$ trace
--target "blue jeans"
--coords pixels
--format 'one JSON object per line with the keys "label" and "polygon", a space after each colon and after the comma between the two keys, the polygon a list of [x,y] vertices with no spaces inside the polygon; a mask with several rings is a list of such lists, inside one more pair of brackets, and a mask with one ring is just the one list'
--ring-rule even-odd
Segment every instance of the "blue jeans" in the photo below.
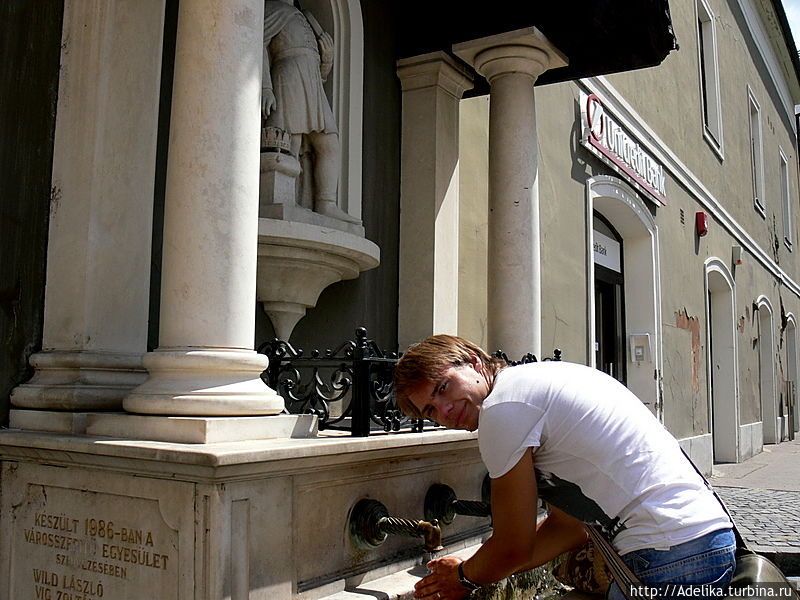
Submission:
{"label": "blue jeans", "polygon": [[[711,584],[721,586],[728,585],[734,572],[736,547],[734,534],[730,528],[712,532],[694,540],[674,546],[668,550],[644,549],[630,552],[622,556],[623,560],[647,587],[645,590],[632,590],[644,600],[651,600],[653,593],[648,598],[648,592],[652,592],[650,585],[656,588],[655,595],[662,597],[677,596],[679,592],[666,584]],[[607,594],[607,600],[625,600],[625,596],[614,581]],[[692,598],[701,599],[710,595],[702,593]]]}

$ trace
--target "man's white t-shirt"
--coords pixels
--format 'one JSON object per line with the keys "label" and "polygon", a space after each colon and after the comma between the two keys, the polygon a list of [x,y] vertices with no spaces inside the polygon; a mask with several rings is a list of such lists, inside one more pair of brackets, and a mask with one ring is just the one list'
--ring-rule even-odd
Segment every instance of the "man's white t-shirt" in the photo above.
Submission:
{"label": "man's white t-shirt", "polygon": [[540,498],[583,521],[601,525],[613,539],[613,544],[621,554],[645,548],[666,549],[719,529],[731,527],[730,520],[718,501],[684,455],[675,439],[633,393],[616,380],[593,368],[568,362],[540,362],[503,369],[495,378],[492,390],[481,406],[479,421],[479,444],[482,458],[492,478],[500,477],[516,465],[527,448],[532,448]]}

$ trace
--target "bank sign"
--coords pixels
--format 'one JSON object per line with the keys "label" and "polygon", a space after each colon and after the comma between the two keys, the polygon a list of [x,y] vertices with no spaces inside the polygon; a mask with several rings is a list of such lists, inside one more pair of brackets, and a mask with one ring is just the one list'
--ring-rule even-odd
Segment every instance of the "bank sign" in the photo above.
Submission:
{"label": "bank sign", "polygon": [[664,167],[650,155],[609,113],[595,94],[587,94],[581,90],[580,95],[582,126],[581,144],[600,158],[637,188],[645,193],[662,205],[666,205],[666,181]]}

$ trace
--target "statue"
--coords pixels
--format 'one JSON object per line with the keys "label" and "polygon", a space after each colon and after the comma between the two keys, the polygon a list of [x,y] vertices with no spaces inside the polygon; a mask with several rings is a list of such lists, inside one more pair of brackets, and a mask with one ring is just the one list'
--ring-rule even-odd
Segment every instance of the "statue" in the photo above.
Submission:
{"label": "statue", "polygon": [[312,165],[313,210],[320,214],[351,223],[361,222],[338,207],[336,197],[341,154],[337,126],[323,86],[333,64],[333,39],[324,31],[311,13],[294,8],[293,0],[266,0],[265,6],[263,61],[262,106],[263,125],[266,132],[284,132],[289,138],[289,152],[296,158],[300,159],[301,147],[308,147],[313,153],[313,160],[304,162]]}

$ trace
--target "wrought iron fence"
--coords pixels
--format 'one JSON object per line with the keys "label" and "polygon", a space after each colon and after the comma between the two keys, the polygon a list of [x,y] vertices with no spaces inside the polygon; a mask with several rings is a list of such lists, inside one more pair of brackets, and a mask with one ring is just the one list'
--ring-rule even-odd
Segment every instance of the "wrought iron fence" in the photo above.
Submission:
{"label": "wrought iron fence", "polygon": [[[355,340],[346,341],[335,349],[313,350],[308,354],[287,342],[276,338],[260,345],[257,350],[269,357],[269,365],[262,375],[263,381],[284,398],[287,412],[294,414],[317,414],[320,430],[346,431],[357,437],[367,437],[372,431],[398,432],[402,431],[421,432],[427,427],[439,427],[435,422],[409,418],[398,408],[393,391],[393,372],[399,357],[397,353],[380,349],[374,341],[368,338],[366,328],[360,327],[355,330]],[[513,365],[537,361],[535,355],[527,354],[518,361],[512,361],[500,350],[492,355]],[[555,350],[553,360],[560,360],[561,350]]]}
{"label": "wrought iron fence", "polygon": [[[504,360],[509,366],[515,366],[520,364],[524,364],[538,362],[537,357],[531,353],[526,353],[520,360],[516,361],[509,359],[505,352],[498,350],[492,353],[492,357]],[[560,349],[556,348],[553,353],[553,357],[547,357],[543,358],[543,361],[561,361],[562,352]]]}
{"label": "wrought iron fence", "polygon": [[296,414],[314,414],[318,416],[320,429],[349,431],[353,436],[366,437],[375,427],[387,432],[400,430],[423,431],[422,420],[408,418],[397,407],[393,392],[393,372],[399,356],[395,353],[381,350],[373,340],[367,338],[366,328],[356,328],[354,341],[346,341],[334,350],[328,349],[323,352],[316,350],[307,355],[286,341],[274,339],[259,346],[258,351],[267,355],[270,362],[262,377],[266,383],[284,397],[287,411]]}

